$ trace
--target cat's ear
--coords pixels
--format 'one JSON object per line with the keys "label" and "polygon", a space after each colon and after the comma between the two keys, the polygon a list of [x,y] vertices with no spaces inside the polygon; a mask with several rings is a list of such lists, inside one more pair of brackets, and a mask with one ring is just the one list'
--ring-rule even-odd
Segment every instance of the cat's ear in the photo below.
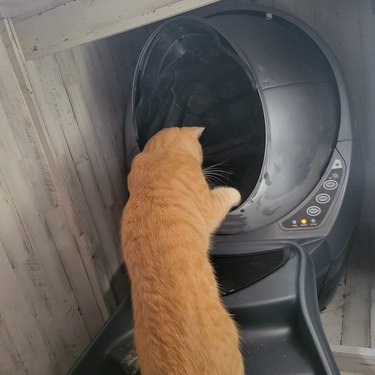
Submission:
{"label": "cat's ear", "polygon": [[200,138],[202,134],[205,129],[205,127],[195,127],[191,128],[193,129],[197,139],[199,139]]}

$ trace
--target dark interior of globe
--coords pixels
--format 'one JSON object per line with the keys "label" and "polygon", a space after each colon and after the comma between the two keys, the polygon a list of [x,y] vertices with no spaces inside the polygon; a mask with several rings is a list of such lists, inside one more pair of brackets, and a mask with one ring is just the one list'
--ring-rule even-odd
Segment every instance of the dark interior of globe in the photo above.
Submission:
{"label": "dark interior of globe", "polygon": [[258,181],[262,166],[265,149],[265,125],[262,104],[258,93],[249,74],[244,68],[235,52],[217,45],[208,34],[188,34],[176,41],[165,56],[159,77],[148,96],[148,100],[141,103],[136,112],[143,114],[138,119],[138,143],[141,150],[149,138],[162,128],[176,126],[204,126],[205,130],[201,138],[204,154],[204,166],[207,170],[207,177],[211,186],[226,185],[236,187],[241,193],[243,201],[249,197]]}

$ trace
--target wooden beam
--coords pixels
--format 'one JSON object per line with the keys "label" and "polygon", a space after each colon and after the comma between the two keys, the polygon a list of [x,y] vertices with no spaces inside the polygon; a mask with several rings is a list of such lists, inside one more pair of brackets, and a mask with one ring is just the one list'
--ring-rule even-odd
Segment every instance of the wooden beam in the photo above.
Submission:
{"label": "wooden beam", "polygon": [[332,351],[340,371],[347,373],[364,374],[375,374],[375,349],[371,348],[356,347],[336,345],[331,345]]}
{"label": "wooden beam", "polygon": [[31,60],[85,43],[104,38],[120,33],[194,9],[213,3],[219,0],[139,0],[135,1],[113,0],[75,0],[21,20],[15,22],[14,27],[25,58]]}

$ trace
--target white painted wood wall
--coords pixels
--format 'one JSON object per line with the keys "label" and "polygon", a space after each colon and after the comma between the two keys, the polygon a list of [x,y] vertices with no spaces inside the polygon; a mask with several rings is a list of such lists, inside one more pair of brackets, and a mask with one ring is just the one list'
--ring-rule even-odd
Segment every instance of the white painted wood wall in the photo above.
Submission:
{"label": "white painted wood wall", "polygon": [[[126,278],[122,270],[118,239],[118,227],[121,211],[126,199],[124,160],[122,149],[122,130],[124,114],[131,86],[132,73],[139,51],[153,26],[80,46],[62,50],[116,32],[187,9],[197,7],[199,2],[183,0],[175,9],[172,1],[159,1],[159,10],[134,16],[128,25],[125,20],[100,30],[100,16],[94,12],[97,31],[79,36],[80,25],[76,23],[77,33],[67,43],[52,36],[60,29],[50,22],[51,34],[43,40],[43,48],[33,51],[33,34],[21,33],[36,22],[37,18],[17,16],[15,24],[5,19],[0,26],[0,374],[64,374],[128,291]],[[374,226],[375,176],[373,167],[375,158],[375,127],[373,123],[375,104],[375,4],[369,0],[260,0],[256,3],[287,11],[300,18],[316,30],[326,41],[337,56],[346,78],[353,101],[363,147],[367,172],[365,209],[362,216],[362,222],[367,231],[355,244],[371,255],[371,240]],[[355,263],[347,272],[344,287],[353,291],[358,282],[365,286],[348,306],[336,299],[339,308],[326,315],[326,323],[332,328],[330,334],[331,343],[336,344],[335,353],[346,372],[371,373],[366,363],[375,364],[373,354],[375,323],[375,299],[372,290],[375,269]],[[77,0],[73,7],[88,5],[86,0]],[[106,0],[123,7],[125,3],[117,0]],[[106,13],[107,20],[111,20],[112,14]],[[60,12],[54,18],[58,23]]]}
{"label": "white painted wood wall", "polygon": [[[4,22],[0,36],[0,283],[0,374],[64,374],[118,304],[127,291],[127,283],[121,268],[118,235],[120,214],[126,198],[124,159],[122,151],[122,128],[125,106],[130,88],[132,60],[127,64],[120,56],[114,62],[112,49],[116,47],[116,41],[111,45],[105,40],[25,63],[20,56],[8,23]],[[126,40],[122,39],[121,46],[126,51]]]}

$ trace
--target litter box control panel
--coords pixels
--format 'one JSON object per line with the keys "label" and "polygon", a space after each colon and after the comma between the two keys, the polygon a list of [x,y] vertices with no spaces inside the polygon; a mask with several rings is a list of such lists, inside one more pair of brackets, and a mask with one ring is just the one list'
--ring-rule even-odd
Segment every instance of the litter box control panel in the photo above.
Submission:
{"label": "litter box control panel", "polygon": [[339,159],[335,159],[328,175],[320,187],[314,193],[308,202],[299,210],[282,223],[282,226],[286,229],[297,229],[308,228],[312,229],[320,225],[325,217],[335,199],[339,189],[339,187],[343,177],[343,162]]}

